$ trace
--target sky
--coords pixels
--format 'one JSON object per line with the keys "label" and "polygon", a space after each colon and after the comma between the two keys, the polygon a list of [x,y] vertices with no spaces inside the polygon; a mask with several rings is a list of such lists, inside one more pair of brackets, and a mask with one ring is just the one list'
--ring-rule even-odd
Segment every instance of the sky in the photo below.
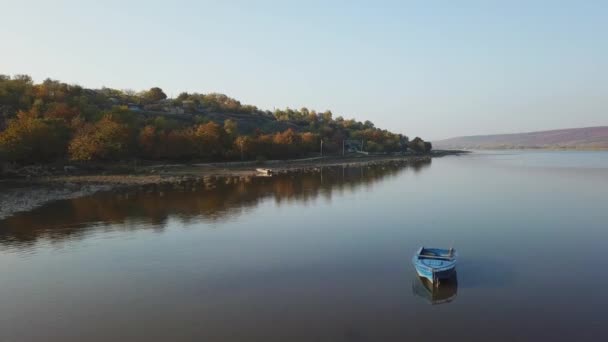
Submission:
{"label": "sky", "polygon": [[18,1],[0,0],[0,74],[30,74],[36,82],[51,78],[92,88],[106,87],[141,90],[159,85],[168,95],[176,96],[181,92],[220,92],[263,109],[308,107],[320,111],[329,109],[337,116],[373,121],[380,128],[432,140],[464,135],[517,132],[563,128],[608,125],[608,1],[269,1],[60,1]]}

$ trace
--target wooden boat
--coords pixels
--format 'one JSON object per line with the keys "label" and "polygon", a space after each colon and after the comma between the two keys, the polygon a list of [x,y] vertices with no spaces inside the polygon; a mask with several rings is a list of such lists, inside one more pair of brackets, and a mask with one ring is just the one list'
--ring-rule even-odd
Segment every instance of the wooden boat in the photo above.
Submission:
{"label": "wooden boat", "polygon": [[272,171],[271,169],[261,168],[257,168],[256,170],[259,175],[270,176],[274,173]]}
{"label": "wooden boat", "polygon": [[453,301],[457,295],[458,284],[456,271],[454,272],[450,278],[443,280],[441,286],[434,286],[428,279],[419,277],[417,276],[413,278],[412,290],[414,294],[424,299],[432,305],[443,304]]}
{"label": "wooden boat", "polygon": [[448,249],[432,248],[420,247],[413,257],[412,261],[417,272],[420,277],[428,279],[434,286],[438,286],[442,280],[446,280],[453,276],[455,272],[457,253],[453,248]]}

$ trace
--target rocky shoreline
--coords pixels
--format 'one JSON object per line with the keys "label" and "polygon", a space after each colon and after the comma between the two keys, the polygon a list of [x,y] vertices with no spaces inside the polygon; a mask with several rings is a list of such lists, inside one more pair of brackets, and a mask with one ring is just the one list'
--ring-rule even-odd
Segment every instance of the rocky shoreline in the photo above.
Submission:
{"label": "rocky shoreline", "polygon": [[[46,171],[42,176],[34,177],[28,176],[17,179],[0,180],[0,220],[19,212],[28,211],[52,201],[88,196],[103,191],[110,191],[128,187],[134,187],[155,184],[178,184],[191,181],[200,181],[207,187],[213,187],[216,182],[232,182],[247,181],[252,177],[264,176],[256,172],[255,167],[271,168],[274,174],[283,174],[293,172],[318,172],[321,168],[338,166],[351,167],[370,166],[387,164],[404,165],[430,161],[432,158],[467,153],[463,151],[436,151],[428,155],[371,156],[363,156],[312,158],[282,161],[268,161],[261,166],[257,163],[251,162],[159,165],[141,166],[126,173],[118,172],[110,175],[106,172],[71,175],[62,174],[56,175]],[[68,168],[66,172],[75,172]]]}

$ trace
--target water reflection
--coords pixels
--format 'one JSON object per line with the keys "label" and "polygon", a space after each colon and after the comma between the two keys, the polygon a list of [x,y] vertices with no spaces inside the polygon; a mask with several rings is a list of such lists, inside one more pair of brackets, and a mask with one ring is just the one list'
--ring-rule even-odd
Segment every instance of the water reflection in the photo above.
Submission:
{"label": "water reflection", "polygon": [[162,231],[169,219],[178,220],[187,223],[194,221],[214,222],[229,219],[257,206],[262,202],[270,199],[279,204],[297,202],[306,204],[319,198],[330,201],[334,192],[342,193],[356,190],[361,187],[370,188],[377,182],[388,177],[393,177],[407,169],[418,172],[429,166],[431,160],[406,164],[398,162],[374,166],[347,167],[343,166],[322,168],[278,175],[273,177],[208,177],[196,180],[186,180],[173,184],[149,185],[96,194],[92,196],[54,202],[29,212],[20,213],[0,221],[0,244],[6,247],[17,248],[25,248],[34,244],[41,238],[52,242],[83,237],[92,229],[96,231],[103,229],[153,229]]}
{"label": "water reflection", "polygon": [[438,286],[434,286],[429,280],[417,276],[413,278],[412,289],[414,294],[426,300],[433,305],[449,303],[454,300],[457,295],[458,283],[457,275],[455,272],[452,277],[446,281],[444,281]]}

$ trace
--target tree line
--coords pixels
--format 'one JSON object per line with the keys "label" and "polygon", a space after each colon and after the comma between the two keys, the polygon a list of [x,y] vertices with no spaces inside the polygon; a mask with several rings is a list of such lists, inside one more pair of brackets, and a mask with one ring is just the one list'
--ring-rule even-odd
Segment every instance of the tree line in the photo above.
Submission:
{"label": "tree line", "polygon": [[[306,108],[263,111],[252,105],[243,105],[238,101],[222,94],[182,93],[174,99],[169,99],[161,88],[156,87],[140,92],[107,88],[89,89],[48,79],[36,85],[28,75],[7,76],[0,74],[0,159],[21,164],[61,161],[115,161],[131,159],[159,160],[205,160],[212,161],[292,158],[318,153],[321,142],[325,153],[340,153],[345,139],[362,141],[367,152],[398,152],[409,148],[419,152],[429,152],[432,146],[418,137],[410,141],[407,136],[376,128],[370,121],[361,122],[341,117],[334,118],[331,111],[317,112]],[[186,114],[178,118],[161,112],[166,106],[180,107]],[[136,105],[138,109],[133,111],[132,105]]]}

